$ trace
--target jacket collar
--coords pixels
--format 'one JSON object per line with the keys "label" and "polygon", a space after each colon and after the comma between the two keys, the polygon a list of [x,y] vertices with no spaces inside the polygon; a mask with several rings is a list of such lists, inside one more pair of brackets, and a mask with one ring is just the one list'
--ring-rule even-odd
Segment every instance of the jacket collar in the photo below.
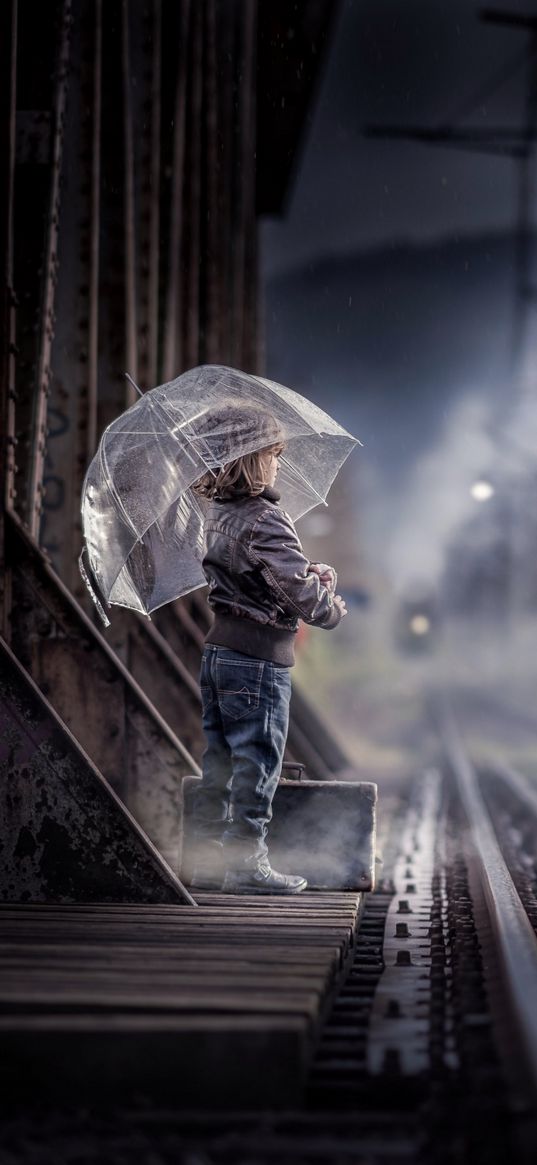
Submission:
{"label": "jacket collar", "polygon": [[279,501],[281,496],[279,492],[272,487],[266,485],[260,495],[240,494],[232,499],[223,498],[216,496],[214,500],[218,503],[223,504],[241,500],[242,501],[251,497],[256,496],[264,498],[275,504]]}
{"label": "jacket collar", "polygon": [[272,487],[266,485],[260,496],[274,503],[278,502],[281,497],[280,493]]}

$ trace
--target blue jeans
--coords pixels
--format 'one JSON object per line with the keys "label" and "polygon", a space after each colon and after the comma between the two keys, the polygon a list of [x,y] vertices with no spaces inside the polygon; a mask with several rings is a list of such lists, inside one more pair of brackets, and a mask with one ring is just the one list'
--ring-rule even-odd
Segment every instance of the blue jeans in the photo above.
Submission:
{"label": "blue jeans", "polygon": [[225,648],[209,644],[205,647],[202,658],[200,680],[203,708],[203,726],[207,744],[202,761],[202,781],[196,795],[194,812],[196,833],[199,840],[222,840],[232,863],[256,865],[267,856],[266,833],[272,814],[272,802],[280,775],[288,729],[291,688],[290,669]]}

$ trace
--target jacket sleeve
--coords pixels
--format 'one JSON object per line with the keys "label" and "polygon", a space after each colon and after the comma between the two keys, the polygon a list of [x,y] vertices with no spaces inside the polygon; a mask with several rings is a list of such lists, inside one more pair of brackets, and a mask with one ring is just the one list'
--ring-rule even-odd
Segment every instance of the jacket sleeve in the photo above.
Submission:
{"label": "jacket sleeve", "polygon": [[304,622],[331,630],[340,622],[342,615],[338,607],[334,605],[332,594],[322,584],[317,574],[309,572],[310,562],[304,555],[296,530],[290,518],[278,509],[265,510],[253,526],[247,548],[248,557],[251,563],[259,568],[277,603],[284,609],[301,618]]}
{"label": "jacket sleeve", "polygon": [[330,583],[323,582],[324,584],[331,593],[335,593],[337,585],[337,574],[334,568],[328,564],[324,563],[315,562],[311,561],[309,565],[309,571],[322,575],[330,575]]}

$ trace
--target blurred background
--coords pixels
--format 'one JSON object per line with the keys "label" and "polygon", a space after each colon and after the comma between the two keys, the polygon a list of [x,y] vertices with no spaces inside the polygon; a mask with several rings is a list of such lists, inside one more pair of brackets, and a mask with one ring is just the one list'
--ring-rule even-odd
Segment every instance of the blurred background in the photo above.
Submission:
{"label": "blurred background", "polygon": [[470,0],[443,2],[344,0],[338,11],[322,75],[282,216],[266,218],[261,229],[267,373],[315,398],[363,441],[333,491],[330,508],[304,518],[301,531],[314,556],[336,563],[351,613],[334,636],[308,635],[298,678],[317,692],[361,769],[383,780],[412,764],[417,748],[427,750],[423,700],[437,685],[455,688],[477,744],[512,748],[509,715],[522,731],[525,764],[532,755],[537,615],[535,484],[536,413],[534,364],[537,276],[534,253],[534,155],[537,103],[537,8],[515,1],[491,9]]}

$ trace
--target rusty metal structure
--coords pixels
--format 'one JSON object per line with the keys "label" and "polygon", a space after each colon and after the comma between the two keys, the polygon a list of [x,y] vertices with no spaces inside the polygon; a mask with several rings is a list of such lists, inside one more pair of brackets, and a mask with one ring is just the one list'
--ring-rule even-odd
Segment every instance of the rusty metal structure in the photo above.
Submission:
{"label": "rusty metal structure", "polygon": [[[105,779],[122,811],[125,806],[165,862],[164,881],[180,895],[182,776],[198,773],[202,744],[197,670],[210,615],[202,592],[159,611],[151,622],[119,611],[105,636],[79,577],[77,562],[81,541],[79,502],[84,473],[101,431],[132,399],[126,371],[145,389],[200,362],[221,362],[260,371],[257,253],[258,215],[281,210],[336,6],[322,0],[290,8],[281,0],[46,0],[7,0],[0,8],[2,157],[6,159],[0,192],[3,267],[0,310],[1,507],[0,512],[0,628],[2,639],[1,711],[4,729],[3,773],[15,798],[37,780],[45,758],[34,728],[36,689],[40,692],[39,722],[52,718],[76,769]],[[349,770],[349,761],[303,696],[295,692],[287,758],[305,761],[314,779]],[[36,901],[58,893],[42,877],[42,847],[27,844],[26,865],[34,863]],[[30,872],[18,885],[15,864],[6,889],[8,900],[32,893]]]}

